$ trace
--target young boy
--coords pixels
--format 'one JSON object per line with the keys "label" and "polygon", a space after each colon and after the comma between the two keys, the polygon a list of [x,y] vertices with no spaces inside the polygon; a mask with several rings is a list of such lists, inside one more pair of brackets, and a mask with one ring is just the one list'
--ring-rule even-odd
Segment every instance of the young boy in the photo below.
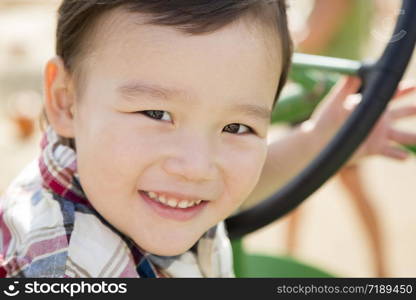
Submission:
{"label": "young boy", "polygon": [[[276,185],[267,175],[273,168],[273,159],[283,157],[278,148],[269,147],[266,140],[271,111],[286,79],[291,52],[284,1],[223,0],[219,1],[64,0],[60,8],[57,33],[57,56],[49,61],[45,69],[45,109],[49,125],[42,142],[41,158],[29,166],[12,184],[1,201],[0,276],[19,277],[233,277],[230,244],[222,221],[231,214],[247,199],[257,202]],[[350,78],[333,93],[331,103],[343,100],[358,88],[360,82]],[[306,126],[292,137],[297,141],[310,141],[311,126]],[[319,117],[313,127],[322,131],[321,124],[329,118]]]}
{"label": "young boy", "polygon": [[290,44],[283,1],[123,1],[65,0],[60,7],[57,34],[57,57],[48,62],[45,73],[45,109],[50,126],[42,142],[42,155],[38,164],[30,165],[8,191],[2,202],[2,216],[1,271],[3,276],[23,277],[153,277],[158,276],[181,277],[201,276],[228,277],[233,275],[229,242],[221,221],[233,212],[250,193],[258,180],[267,150],[266,136],[271,111],[277,92],[283,86],[290,59]]}

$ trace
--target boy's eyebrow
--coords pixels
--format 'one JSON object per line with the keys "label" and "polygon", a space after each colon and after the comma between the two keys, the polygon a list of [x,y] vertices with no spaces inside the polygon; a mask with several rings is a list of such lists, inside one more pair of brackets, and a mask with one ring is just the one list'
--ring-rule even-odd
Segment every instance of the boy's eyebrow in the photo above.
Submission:
{"label": "boy's eyebrow", "polygon": [[271,121],[271,117],[272,111],[266,107],[260,106],[261,105],[247,104],[236,104],[238,105],[232,107],[232,111],[237,111],[261,120]]}
{"label": "boy's eyebrow", "polygon": [[[155,84],[151,84],[140,82],[132,82],[121,86],[117,89],[120,93],[128,99],[133,99],[139,94],[146,94],[153,97],[165,100],[167,100],[176,95],[186,95],[186,92],[182,90],[163,87]],[[264,106],[252,104],[238,104],[231,107],[230,106],[230,110],[242,113],[261,120],[265,120],[270,121],[272,112],[272,110]]]}
{"label": "boy's eyebrow", "polygon": [[185,92],[177,89],[168,88],[153,84],[138,82],[132,82],[126,84],[119,87],[118,90],[122,95],[129,97],[134,96],[138,94],[146,94],[158,98],[168,99],[174,95],[181,94]]}

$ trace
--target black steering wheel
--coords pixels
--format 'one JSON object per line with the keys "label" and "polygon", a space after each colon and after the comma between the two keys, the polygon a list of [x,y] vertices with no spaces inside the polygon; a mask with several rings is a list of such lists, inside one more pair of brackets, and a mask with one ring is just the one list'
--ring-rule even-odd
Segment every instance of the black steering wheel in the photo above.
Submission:
{"label": "black steering wheel", "polygon": [[[376,63],[366,70],[366,83],[362,92],[363,96],[361,102],[351,115],[344,125],[321,153],[298,175],[290,182],[274,194],[254,207],[231,217],[225,221],[231,239],[239,238],[272,222],[295,208],[320,187],[327,180],[339,170],[366,137],[385,109],[388,103],[393,96],[412,56],[416,41],[416,0],[403,0],[401,14],[398,18],[392,39],[387,45],[383,54]],[[402,38],[397,39],[398,35]]]}

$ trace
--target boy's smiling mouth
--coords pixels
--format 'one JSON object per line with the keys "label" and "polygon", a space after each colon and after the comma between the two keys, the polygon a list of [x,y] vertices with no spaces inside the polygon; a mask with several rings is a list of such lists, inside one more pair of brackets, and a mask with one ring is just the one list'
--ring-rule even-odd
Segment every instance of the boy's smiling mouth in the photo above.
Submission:
{"label": "boy's smiling mouth", "polygon": [[148,191],[138,190],[139,194],[145,201],[148,204],[160,215],[164,217],[181,221],[185,221],[191,219],[203,209],[208,205],[208,201],[194,198],[194,197],[174,195],[170,193]]}
{"label": "boy's smiling mouth", "polygon": [[174,208],[178,207],[179,208],[185,208],[194,206],[200,204],[202,200],[181,200],[175,197],[171,196],[167,196],[153,192],[146,192],[145,190],[146,195],[150,197],[150,198],[160,202],[166,205]]}

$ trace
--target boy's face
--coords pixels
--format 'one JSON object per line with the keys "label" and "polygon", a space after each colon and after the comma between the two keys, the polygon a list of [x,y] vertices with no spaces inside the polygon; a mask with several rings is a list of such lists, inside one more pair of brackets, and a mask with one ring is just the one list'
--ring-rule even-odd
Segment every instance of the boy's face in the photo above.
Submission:
{"label": "boy's face", "polygon": [[[266,135],[281,65],[277,40],[266,41],[266,30],[247,26],[245,22],[238,22],[213,33],[202,35],[186,35],[171,27],[139,24],[146,16],[116,10],[100,18],[91,46],[82,64],[85,80],[74,108],[74,133],[77,148],[78,168],[81,183],[91,203],[111,224],[130,237],[143,249],[158,255],[177,255],[189,249],[205,231],[234,212],[255,187],[265,161],[267,149]],[[158,194],[159,200],[151,199],[142,191]],[[182,206],[195,205],[187,208],[171,208],[168,204]],[[162,198],[169,203],[161,204]]]}

